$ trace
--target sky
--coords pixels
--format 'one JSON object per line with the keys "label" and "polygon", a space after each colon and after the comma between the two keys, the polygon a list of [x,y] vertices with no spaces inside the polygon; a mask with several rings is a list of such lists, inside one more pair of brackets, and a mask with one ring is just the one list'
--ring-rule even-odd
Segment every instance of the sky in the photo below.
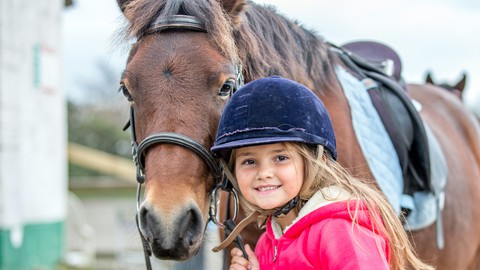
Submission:
{"label": "sky", "polygon": [[[355,40],[373,40],[389,45],[399,53],[403,66],[403,76],[408,83],[422,83],[428,70],[432,71],[434,80],[455,83],[460,79],[462,71],[468,74],[465,96],[465,104],[480,115],[480,0],[338,0],[334,1],[318,0],[256,0],[253,2],[274,5],[281,14],[298,21],[307,28],[315,31],[328,41],[338,45]],[[127,53],[124,49],[115,46],[113,42],[117,31],[123,24],[123,18],[116,4],[116,0],[75,0],[75,5],[64,10],[62,33],[63,37],[64,67],[65,87],[69,98],[81,100],[88,98],[80,86],[82,81],[95,79],[99,74],[97,69],[98,61],[103,61],[118,70],[119,77],[124,67]]]}

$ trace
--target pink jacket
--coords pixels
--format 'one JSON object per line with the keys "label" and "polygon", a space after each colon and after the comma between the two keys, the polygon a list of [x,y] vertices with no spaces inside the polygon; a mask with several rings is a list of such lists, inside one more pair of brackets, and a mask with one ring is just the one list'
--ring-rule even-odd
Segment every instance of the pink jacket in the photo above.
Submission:
{"label": "pink jacket", "polygon": [[[269,269],[326,269],[331,270],[344,269],[366,269],[370,270],[383,269],[389,269],[387,240],[376,232],[372,231],[371,222],[368,211],[363,203],[361,203],[358,212],[357,224],[352,226],[352,222],[346,201],[338,201],[317,208],[302,217],[302,210],[299,217],[285,232],[282,236],[276,239],[273,227],[281,230],[278,224],[270,218],[266,225],[266,231],[260,238],[256,246],[255,252],[260,263],[260,269],[264,270]],[[352,212],[355,208],[355,201],[350,201],[350,208]],[[303,207],[308,205],[310,201]]]}

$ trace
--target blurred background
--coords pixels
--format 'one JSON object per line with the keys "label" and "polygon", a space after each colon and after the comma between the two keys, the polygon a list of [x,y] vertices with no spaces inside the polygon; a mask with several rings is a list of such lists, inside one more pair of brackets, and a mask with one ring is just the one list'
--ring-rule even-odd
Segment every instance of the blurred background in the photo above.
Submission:
{"label": "blurred background", "polygon": [[[121,130],[128,118],[128,104],[117,90],[120,77],[128,51],[128,45],[116,43],[118,31],[125,23],[115,0],[0,0],[0,270],[33,269],[144,269],[143,253],[134,220],[135,210],[135,179],[131,153],[129,133]],[[297,20],[309,29],[313,29],[327,40],[338,45],[357,40],[374,40],[390,45],[399,53],[403,63],[403,76],[408,83],[423,83],[427,72],[432,72],[434,80],[454,84],[466,73],[467,78],[463,102],[468,109],[480,117],[480,2],[475,0],[368,0],[360,1],[342,0],[336,1],[314,0],[258,0],[253,2],[275,5],[280,13]],[[215,269],[220,269],[221,259],[209,250],[218,240],[216,227],[212,225],[208,227],[205,247],[193,261],[180,263],[153,261],[155,269]]]}

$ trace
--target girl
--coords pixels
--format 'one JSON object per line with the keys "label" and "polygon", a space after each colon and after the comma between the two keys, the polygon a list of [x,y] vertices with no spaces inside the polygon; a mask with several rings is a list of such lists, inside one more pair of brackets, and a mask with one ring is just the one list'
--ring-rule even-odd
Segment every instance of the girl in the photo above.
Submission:
{"label": "girl", "polygon": [[236,190],[240,191],[240,201],[248,216],[216,250],[228,244],[250,220],[256,220],[261,227],[266,226],[266,231],[259,239],[254,252],[246,245],[247,260],[238,248],[232,248],[231,269],[433,269],[416,258],[400,220],[382,194],[349,174],[336,162],[337,152],[333,127],[325,107],[318,97],[303,85],[281,77],[275,76],[249,82],[235,93],[227,105],[221,118],[212,152],[220,159],[226,175]]}

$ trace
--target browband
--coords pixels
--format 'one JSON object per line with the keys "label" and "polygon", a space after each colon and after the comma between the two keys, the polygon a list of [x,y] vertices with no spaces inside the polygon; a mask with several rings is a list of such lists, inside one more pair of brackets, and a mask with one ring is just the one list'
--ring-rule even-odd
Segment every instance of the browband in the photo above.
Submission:
{"label": "browband", "polygon": [[145,35],[153,34],[167,30],[172,29],[178,30],[179,29],[183,29],[192,31],[207,32],[205,27],[203,23],[197,18],[193,16],[183,15],[174,15],[170,18],[166,19],[162,19],[158,18],[155,22],[151,24],[149,28],[145,33]]}

